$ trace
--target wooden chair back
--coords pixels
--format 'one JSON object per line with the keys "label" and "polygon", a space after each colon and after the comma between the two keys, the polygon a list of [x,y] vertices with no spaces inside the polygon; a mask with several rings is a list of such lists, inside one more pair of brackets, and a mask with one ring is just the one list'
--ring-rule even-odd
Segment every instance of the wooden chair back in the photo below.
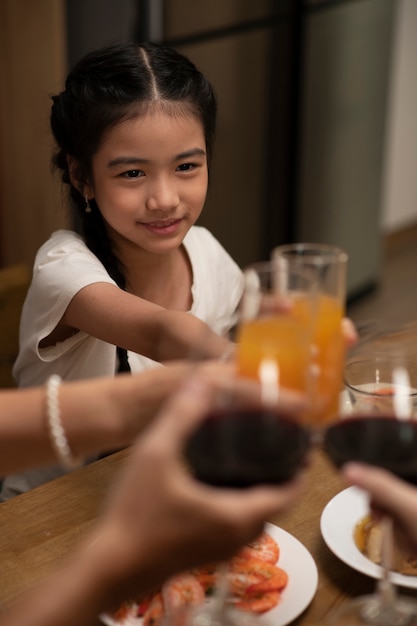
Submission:
{"label": "wooden chair back", "polygon": [[17,356],[19,347],[19,330],[21,311],[30,282],[31,278],[31,273],[26,265],[14,265],[6,268],[0,268],[0,388],[16,387],[16,384],[12,376],[12,367]]}

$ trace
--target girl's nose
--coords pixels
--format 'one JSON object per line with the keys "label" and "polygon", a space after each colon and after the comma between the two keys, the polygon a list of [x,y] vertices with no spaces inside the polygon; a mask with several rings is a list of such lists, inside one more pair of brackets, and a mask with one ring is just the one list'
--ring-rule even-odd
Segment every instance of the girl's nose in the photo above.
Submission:
{"label": "girl's nose", "polygon": [[147,208],[152,211],[169,211],[179,205],[179,198],[176,185],[164,180],[160,180],[150,186],[147,201]]}

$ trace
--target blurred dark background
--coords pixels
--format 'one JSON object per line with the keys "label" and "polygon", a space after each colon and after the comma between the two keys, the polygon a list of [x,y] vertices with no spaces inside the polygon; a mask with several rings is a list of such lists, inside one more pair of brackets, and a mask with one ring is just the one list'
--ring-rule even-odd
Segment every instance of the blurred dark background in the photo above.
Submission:
{"label": "blurred dark background", "polygon": [[67,0],[69,64],[90,49],[115,38],[165,41],[190,57],[209,78],[216,88],[220,106],[218,133],[208,201],[200,222],[212,230],[241,265],[268,257],[272,248],[281,243],[300,240],[329,242],[342,246],[349,251],[349,293],[354,297],[372,288],[377,280],[380,256],[379,218],[387,100],[394,19],[394,3],[390,0],[299,1],[285,0],[186,2],[182,0],[118,0]]}
{"label": "blurred dark background", "polygon": [[[44,151],[42,176],[50,177],[47,119],[49,104],[46,94],[53,93],[69,68],[90,49],[122,39],[165,41],[191,58],[212,82],[219,96],[219,121],[208,201],[200,222],[210,228],[241,266],[268,257],[272,248],[281,243],[300,240],[332,243],[342,246],[350,253],[348,286],[350,302],[371,291],[380,283],[385,238],[404,229],[408,232],[417,225],[417,206],[398,201],[401,177],[408,168],[391,159],[400,149],[391,138],[405,132],[394,125],[407,119],[399,108],[398,93],[407,85],[406,101],[417,103],[417,92],[410,91],[409,77],[400,76],[411,57],[410,41],[416,41],[417,17],[416,0],[205,0],[33,0],[32,5],[44,6],[45,16],[30,11],[29,0],[0,0],[0,16],[10,23],[14,35],[0,44],[20,72],[32,52],[34,56],[54,39],[40,61],[46,77],[29,88],[31,75],[19,88],[34,101],[38,89],[45,93],[40,148]],[[33,184],[28,193],[29,202],[22,197],[15,167],[0,155],[0,181],[11,191],[0,193],[0,217],[5,226],[0,244],[0,258],[3,265],[16,260],[23,249],[28,259],[62,218],[60,188],[45,196],[46,182]],[[33,224],[25,240],[10,209],[16,203],[20,224]],[[5,104],[6,115],[17,118],[16,108]],[[54,62],[54,81],[50,81],[47,66]],[[44,218],[31,214],[35,201]],[[47,6],[56,13],[52,27],[44,28],[53,17]],[[23,55],[21,41],[25,49],[24,62],[16,63]],[[52,206],[45,208],[53,194]]]}

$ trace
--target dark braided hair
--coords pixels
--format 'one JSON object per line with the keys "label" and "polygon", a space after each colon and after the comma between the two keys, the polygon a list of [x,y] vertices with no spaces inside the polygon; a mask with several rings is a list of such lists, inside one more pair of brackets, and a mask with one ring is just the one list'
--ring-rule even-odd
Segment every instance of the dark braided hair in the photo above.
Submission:
{"label": "dark braided hair", "polygon": [[[64,91],[53,97],[50,122],[57,149],[53,157],[53,165],[62,172],[62,181],[69,185],[72,205],[81,222],[82,234],[89,249],[99,258],[119,287],[125,288],[126,281],[123,267],[112,246],[105,223],[95,200],[90,200],[91,212],[86,213],[84,199],[80,190],[90,180],[92,159],[99,148],[105,132],[119,122],[145,114],[151,107],[156,106],[169,113],[173,107],[187,109],[201,121],[205,137],[208,161],[212,155],[217,109],[216,97],[212,86],[190,60],[170,47],[153,43],[123,43],[105,47],[86,55],[68,75]],[[78,185],[71,183],[67,157],[72,157],[77,165],[74,174]]]}

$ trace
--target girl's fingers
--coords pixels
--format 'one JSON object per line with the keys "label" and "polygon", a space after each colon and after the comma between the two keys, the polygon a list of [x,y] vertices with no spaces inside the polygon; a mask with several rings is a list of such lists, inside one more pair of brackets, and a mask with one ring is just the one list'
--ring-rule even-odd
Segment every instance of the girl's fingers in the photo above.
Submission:
{"label": "girl's fingers", "polygon": [[357,343],[358,339],[358,334],[356,328],[354,324],[350,318],[346,317],[342,319],[342,331],[346,341],[348,347],[352,347]]}

